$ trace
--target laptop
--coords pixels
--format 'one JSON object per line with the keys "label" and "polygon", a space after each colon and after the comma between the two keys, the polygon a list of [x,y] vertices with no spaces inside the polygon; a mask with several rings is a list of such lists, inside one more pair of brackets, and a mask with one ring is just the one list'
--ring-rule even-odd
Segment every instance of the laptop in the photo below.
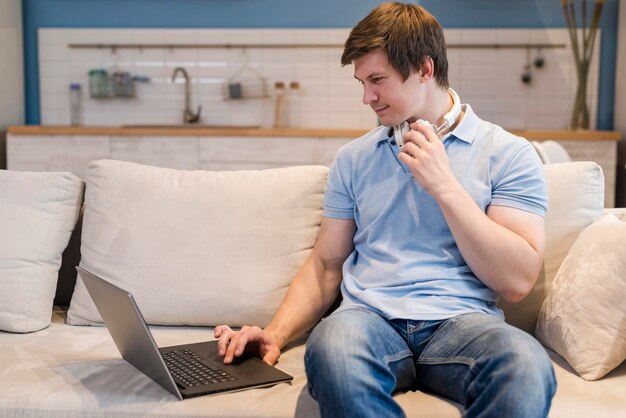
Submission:
{"label": "laptop", "polygon": [[293,377],[265,363],[256,356],[245,355],[237,359],[230,365],[224,365],[222,357],[217,354],[217,341],[211,341],[158,348],[132,295],[128,292],[112,284],[81,267],[76,268],[96,306],[117,347],[125,360],[165,389],[180,399],[223,392],[239,391],[250,388],[269,386],[283,382],[290,382]]}

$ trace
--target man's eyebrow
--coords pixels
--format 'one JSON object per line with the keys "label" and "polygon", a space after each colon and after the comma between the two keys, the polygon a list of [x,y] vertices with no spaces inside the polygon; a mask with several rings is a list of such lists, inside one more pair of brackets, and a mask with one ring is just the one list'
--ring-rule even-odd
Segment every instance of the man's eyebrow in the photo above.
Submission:
{"label": "man's eyebrow", "polygon": [[[369,79],[381,77],[386,75],[385,74],[381,72],[377,72],[370,74],[364,78]],[[354,74],[354,78],[359,81],[363,81],[355,75]]]}

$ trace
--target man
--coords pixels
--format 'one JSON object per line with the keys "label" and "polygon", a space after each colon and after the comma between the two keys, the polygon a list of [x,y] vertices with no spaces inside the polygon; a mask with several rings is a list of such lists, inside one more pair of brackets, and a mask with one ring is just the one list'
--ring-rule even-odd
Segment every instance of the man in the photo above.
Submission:
{"label": "man", "polygon": [[[331,305],[341,287],[342,305],[315,327],[308,341],[305,361],[310,393],[317,399],[323,417],[392,417],[405,415],[391,395],[398,390],[418,389],[444,396],[464,405],[466,417],[546,417],[556,385],[551,363],[542,347],[529,335],[505,323],[496,303],[499,296],[510,302],[518,302],[533,288],[542,264],[545,239],[544,222],[547,200],[541,165],[530,143],[478,118],[469,105],[459,107],[458,96],[448,88],[446,48],[443,32],[435,18],[418,5],[387,3],[376,8],[349,33],[342,58],[343,66],[354,62],[355,78],[364,86],[363,103],[373,108],[383,125],[339,150],[329,175],[319,236],[313,251],[293,281],[272,322],[264,329],[247,326],[236,332],[225,326],[215,328],[224,362],[229,363],[249,345],[270,365],[277,361],[281,348],[291,339],[315,326]],[[408,133],[396,135],[406,120],[410,123]]]}

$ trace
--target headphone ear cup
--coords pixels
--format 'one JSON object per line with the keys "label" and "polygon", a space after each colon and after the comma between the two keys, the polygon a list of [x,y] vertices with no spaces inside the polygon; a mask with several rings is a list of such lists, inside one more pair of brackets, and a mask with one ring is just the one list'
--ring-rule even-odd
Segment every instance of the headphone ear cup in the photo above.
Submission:
{"label": "headphone ear cup", "polygon": [[402,147],[404,143],[404,135],[408,132],[410,131],[409,123],[405,121],[400,125],[396,127],[394,127],[394,138],[398,147]]}

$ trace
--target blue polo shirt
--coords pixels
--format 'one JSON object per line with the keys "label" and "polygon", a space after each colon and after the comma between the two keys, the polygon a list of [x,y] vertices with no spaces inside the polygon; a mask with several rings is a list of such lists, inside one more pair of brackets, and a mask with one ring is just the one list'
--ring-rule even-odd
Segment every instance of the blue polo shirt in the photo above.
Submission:
{"label": "blue polo shirt", "polygon": [[[439,320],[465,313],[481,311],[502,317],[502,312],[496,305],[498,296],[475,276],[465,262],[437,203],[415,180],[409,170],[398,158],[399,150],[387,127],[380,126],[362,137],[348,143],[339,150],[331,167],[324,197],[324,217],[355,220],[354,250],[344,263],[341,289],[343,298],[341,309],[356,305],[372,310],[389,319]],[[484,213],[490,205],[506,206],[545,216],[547,208],[547,191],[540,159],[529,142],[479,118],[468,105],[463,105],[465,115],[453,132],[444,139],[444,144],[454,175]]]}

